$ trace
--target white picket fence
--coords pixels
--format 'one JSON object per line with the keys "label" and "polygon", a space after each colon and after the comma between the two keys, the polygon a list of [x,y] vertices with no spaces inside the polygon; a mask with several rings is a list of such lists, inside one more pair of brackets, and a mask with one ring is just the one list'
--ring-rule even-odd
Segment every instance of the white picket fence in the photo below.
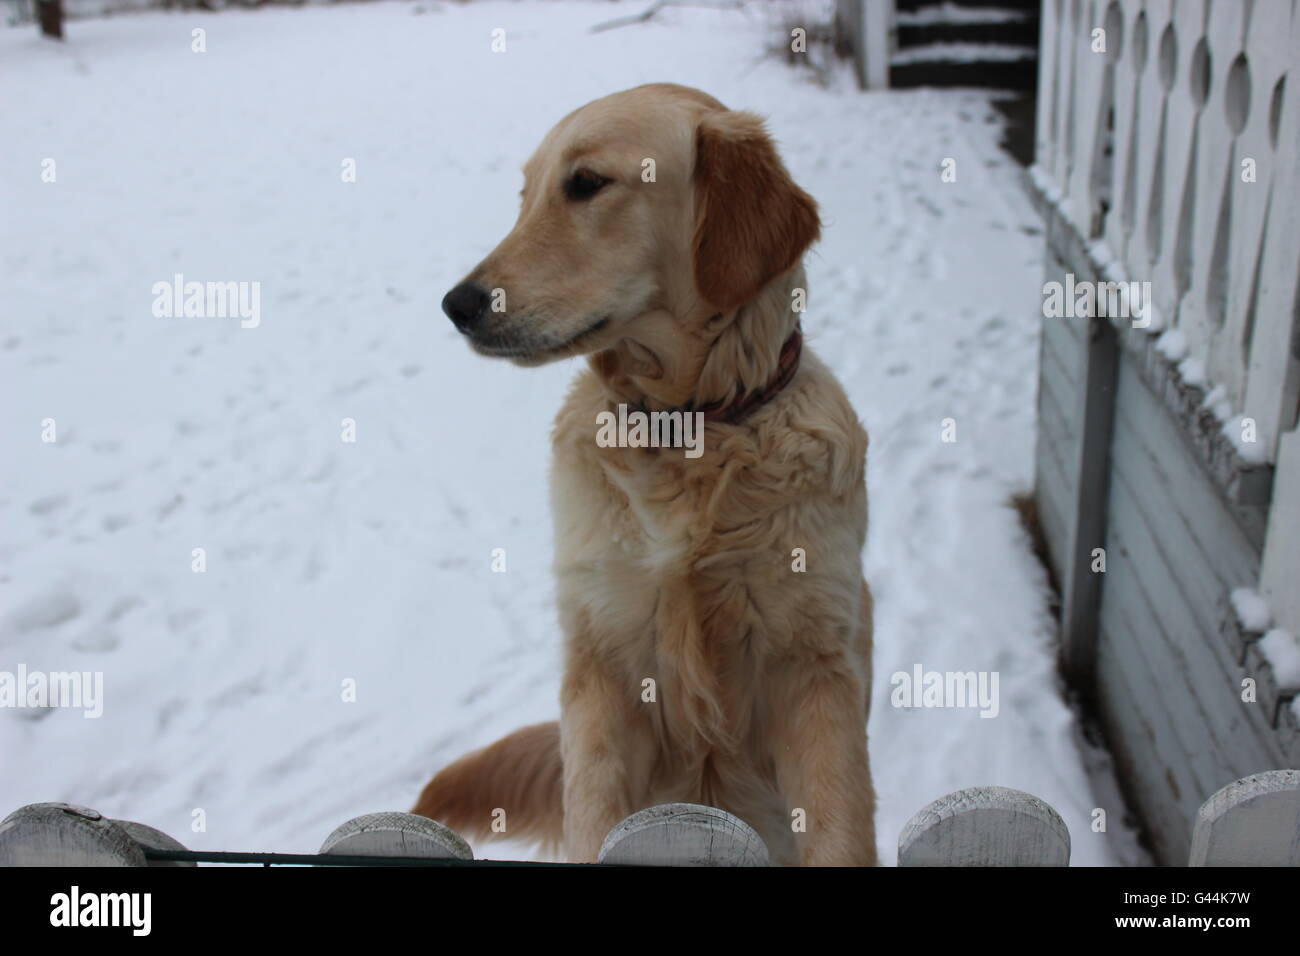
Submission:
{"label": "white picket fence", "polygon": [[1209,385],[1221,387],[1230,408],[1255,420],[1265,459],[1276,462],[1278,439],[1295,426],[1300,390],[1300,357],[1296,353],[1300,219],[1296,214],[1300,175],[1300,76],[1285,78],[1300,56],[1300,8],[1294,0],[1111,0],[1044,0],[1042,14],[1035,178],[1092,246],[1094,258],[1117,273],[1111,281],[1150,281],[1158,315],[1151,331],[1177,327],[1184,335],[1192,357],[1203,360]]}
{"label": "white picket fence", "polygon": [[[898,840],[899,866],[1068,866],[1070,853],[1070,834],[1060,815],[1044,801],[1025,792],[1001,787],[974,787],[952,793],[931,803],[908,822]],[[1300,770],[1281,770],[1245,777],[1216,792],[1200,809],[1193,837],[1189,866],[1300,866]],[[193,862],[148,860],[146,852],[185,850],[179,842],[152,827],[129,821],[111,820],[93,810],[62,803],[42,803],[22,807],[0,822],[0,866],[194,866]],[[612,865],[667,866],[768,866],[768,851],[756,832],[739,818],[713,807],[676,803],[642,809],[611,829],[600,852],[599,862]],[[343,823],[324,840],[319,854],[360,858],[473,861],[472,847],[454,831],[428,818],[400,812],[366,814]]]}

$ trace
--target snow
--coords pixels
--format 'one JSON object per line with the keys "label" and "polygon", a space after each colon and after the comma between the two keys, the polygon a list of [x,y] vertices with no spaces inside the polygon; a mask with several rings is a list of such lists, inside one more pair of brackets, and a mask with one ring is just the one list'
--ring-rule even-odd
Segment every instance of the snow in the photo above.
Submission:
{"label": "snow", "polygon": [[1045,170],[1040,166],[1034,163],[1029,169],[1027,175],[1034,188],[1043,196],[1046,201],[1056,207],[1064,214],[1068,215],[1068,207],[1065,196],[1056,184],[1055,179]]}
{"label": "snow", "polygon": [[1022,10],[963,6],[950,2],[944,2],[920,7],[914,10],[899,10],[895,17],[897,25],[966,24],[1012,23],[1025,20],[1029,14]]}
{"label": "snow", "polygon": [[1155,346],[1158,352],[1171,362],[1181,362],[1189,354],[1189,347],[1186,336],[1180,329],[1171,328],[1164,331],[1156,341]]}
{"label": "snow", "polygon": [[1237,588],[1231,592],[1230,599],[1242,631],[1260,633],[1268,629],[1272,622],[1271,610],[1263,597],[1255,590],[1248,588]]}
{"label": "snow", "polygon": [[1205,359],[1197,355],[1186,357],[1178,366],[1178,372],[1183,382],[1188,385],[1205,389],[1208,385]]}
{"label": "snow", "polygon": [[[1246,463],[1252,465],[1264,465],[1268,458],[1268,449],[1266,443],[1258,440],[1258,430],[1253,420],[1249,429],[1245,428],[1247,416],[1239,414],[1233,415],[1230,404],[1225,399],[1216,409],[1216,413],[1222,422],[1221,431],[1231,442],[1238,456]],[[1253,436],[1248,440],[1247,435]]]}
{"label": "snow", "polygon": [[1290,633],[1281,629],[1272,629],[1263,635],[1258,642],[1258,647],[1272,669],[1279,691],[1289,693],[1300,691],[1300,642]]}
{"label": "snow", "polygon": [[1116,282],[1127,282],[1127,277],[1119,266],[1119,262],[1109,243],[1102,239],[1098,239],[1091,242],[1088,246],[1088,252],[1090,257],[1102,271],[1106,280]]}
{"label": "snow", "polygon": [[[91,720],[72,710],[0,709],[0,814],[27,802],[65,799],[162,828],[196,849],[309,851],[347,817],[410,805],[429,774],[467,750],[558,712],[559,646],[552,596],[547,489],[548,430],[575,365],[526,370],[473,356],[437,308],[441,296],[514,222],[521,163],[555,120],[592,97],[647,81],[674,80],[768,115],[795,178],[821,201],[825,237],[809,258],[808,345],[833,364],[870,431],[868,575],[876,596],[875,692],[870,727],[882,858],[890,863],[903,824],[928,802],[958,788],[992,783],[1026,790],[1052,803],[1071,827],[1076,864],[1143,861],[1125,826],[1104,753],[1088,747],[1058,685],[1046,582],[1007,498],[1031,485],[1042,234],[1013,163],[995,149],[1000,127],[985,93],[928,90],[862,95],[843,71],[828,89],[763,54],[771,24],[757,13],[669,7],[649,23],[590,35],[587,27],[646,4],[368,4],[138,15],[72,22],[65,45],[41,41],[32,27],[0,31],[0,58],[23,88],[0,112],[0,200],[13,227],[0,235],[5,317],[0,339],[0,669],[103,672],[104,716]],[[999,673],[998,717],[969,710],[891,708],[889,675],[924,669]],[[178,273],[197,281],[259,281],[262,320],[153,317],[151,286]],[[1109,833],[1090,831],[1093,807],[1109,808]],[[506,29],[507,53],[490,53],[490,30]],[[957,158],[957,182],[939,181],[943,158]],[[194,28],[207,30],[207,54],[190,52]],[[56,160],[57,182],[40,181],[44,158]],[[488,844],[478,852],[508,858],[520,849]],[[942,442],[943,419],[955,419],[957,442]],[[490,570],[495,548],[506,550],[506,572]],[[345,159],[356,159],[357,182],[341,180]],[[341,441],[345,418],[356,422],[356,442]],[[58,440],[40,441],[49,418]]]}
{"label": "snow", "polygon": [[891,65],[905,65],[920,62],[940,61],[965,63],[974,62],[1014,61],[1034,58],[1037,50],[1033,47],[1003,44],[967,43],[957,42],[940,42],[909,47],[894,51],[890,56]]}
{"label": "snow", "polygon": [[1232,402],[1227,387],[1221,384],[1210,386],[1205,359],[1199,355],[1191,355],[1187,337],[1180,329],[1173,328],[1163,331],[1154,343],[1157,351],[1168,360],[1177,364],[1177,370],[1183,383],[1207,390],[1199,406],[1211,412],[1218,421],[1221,433],[1229,440],[1238,456],[1250,466],[1267,462],[1267,445],[1259,440],[1247,440],[1246,435],[1256,435],[1257,430],[1252,426],[1249,430],[1243,427],[1246,416],[1234,412]]}
{"label": "snow", "polygon": [[1217,384],[1207,392],[1203,398],[1200,407],[1211,412],[1217,418],[1221,424],[1226,424],[1232,417],[1231,405],[1229,401],[1226,387]]}

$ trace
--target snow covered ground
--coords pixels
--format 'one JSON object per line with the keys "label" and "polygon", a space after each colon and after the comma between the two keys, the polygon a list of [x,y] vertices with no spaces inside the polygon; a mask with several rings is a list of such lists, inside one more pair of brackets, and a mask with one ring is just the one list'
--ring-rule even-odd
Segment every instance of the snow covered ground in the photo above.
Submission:
{"label": "snow covered ground", "polygon": [[[548,428],[574,366],[524,370],[473,356],[438,309],[439,298],[513,223],[522,162],[554,120],[585,101],[645,81],[699,85],[732,106],[766,113],[796,179],[821,201],[825,238],[810,257],[809,343],[836,368],[870,431],[868,574],[876,594],[876,687],[870,734],[882,857],[889,863],[901,826],[929,801],[959,787],[998,783],[1041,795],[1065,816],[1079,865],[1142,861],[1106,781],[1105,756],[1086,749],[1057,685],[1044,577],[1006,500],[1030,485],[1042,239],[983,93],[918,91],[860,95],[843,72],[828,89],[762,51],[774,39],[771,14],[681,8],[641,25],[590,34],[589,27],[647,4],[418,3],[154,14],[72,22],[65,45],[40,41],[33,26],[0,31],[8,94],[0,105],[0,315],[0,669],[103,672],[103,716],[54,709],[0,709],[0,814],[30,801],[66,799],[163,828],[195,848],[311,850],[343,819],[371,810],[408,808],[426,778],[445,762],[522,724],[557,716],[558,650],[550,574],[546,483]],[[261,282],[261,324],[242,329],[238,319],[154,317],[152,287],[173,277]],[[890,674],[914,669],[999,673],[1000,711],[892,708]],[[1109,809],[1108,832],[1090,832],[1093,807]],[[491,53],[492,29],[505,29],[506,53]],[[490,571],[494,548],[506,549],[507,572]],[[191,52],[193,29],[206,30],[206,53]],[[940,182],[944,159],[956,159],[956,182]],[[341,441],[342,420],[356,421],[356,442]],[[206,549],[206,572],[192,571],[194,548]],[[356,183],[342,180],[344,160],[356,160]],[[958,440],[940,440],[950,417]]]}

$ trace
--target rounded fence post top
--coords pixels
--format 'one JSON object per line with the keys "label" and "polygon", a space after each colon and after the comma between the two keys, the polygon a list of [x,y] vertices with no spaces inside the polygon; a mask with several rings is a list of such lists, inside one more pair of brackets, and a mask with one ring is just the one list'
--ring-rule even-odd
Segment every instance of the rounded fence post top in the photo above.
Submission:
{"label": "rounded fence post top", "polygon": [[1000,786],[977,786],[956,791],[934,800],[910,819],[900,834],[898,848],[898,866],[1068,866],[1070,839],[1068,829],[1059,814],[1045,801],[1027,792]]}
{"label": "rounded fence post top", "polygon": [[87,820],[95,821],[103,819],[103,815],[94,809],[75,804],[63,802],[41,802],[23,806],[11,813],[0,821],[0,827],[14,819],[30,816],[37,811],[50,810],[81,817]]}
{"label": "rounded fence post top", "polygon": [[[112,821],[145,850],[186,851],[187,847],[168,834],[151,826],[133,821],[116,819]],[[148,867],[196,867],[197,863],[193,861],[147,860]]]}
{"label": "rounded fence post top", "polygon": [[1288,769],[1258,773],[1233,781],[1213,794],[1197,811],[1188,863],[1192,867],[1217,866],[1300,866],[1300,770]]}
{"label": "rounded fence post top", "polygon": [[0,866],[144,867],[148,865],[141,847],[124,829],[95,810],[67,803],[47,802],[23,806],[0,821]]}
{"label": "rounded fence post top", "polygon": [[1270,794],[1289,791],[1300,791],[1300,770],[1287,769],[1264,772],[1243,777],[1224,786],[1204,802],[1198,811],[1198,819],[1215,820],[1243,802]]}
{"label": "rounded fence post top", "polygon": [[353,818],[336,827],[323,842],[319,852],[325,854],[473,860],[474,856],[471,846],[457,833],[439,822],[424,816],[398,811],[384,811],[366,814]]}
{"label": "rounded fence post top", "polygon": [[631,815],[614,827],[605,838],[597,861],[603,863],[627,865],[680,866],[760,867],[770,865],[767,847],[754,829],[738,817],[714,807],[687,803],[672,803],[646,808]]}

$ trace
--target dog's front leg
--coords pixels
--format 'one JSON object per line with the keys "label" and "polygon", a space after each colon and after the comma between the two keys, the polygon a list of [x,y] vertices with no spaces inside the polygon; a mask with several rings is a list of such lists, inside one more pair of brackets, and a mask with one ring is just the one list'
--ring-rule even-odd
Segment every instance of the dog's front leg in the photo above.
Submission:
{"label": "dog's front leg", "polygon": [[564,789],[564,832],[565,854],[573,862],[595,862],[608,831],[639,807],[634,805],[638,787],[634,716],[628,700],[635,697],[636,689],[620,682],[594,659],[571,661],[566,671],[562,693],[561,742]]}
{"label": "dog's front leg", "polygon": [[836,865],[873,866],[877,862],[874,829],[875,798],[869,772],[863,702],[865,694],[862,679],[844,662],[822,659],[812,663],[806,660],[781,670],[786,679],[777,678],[784,717],[774,729],[774,752],[778,784],[791,814],[800,861],[803,865]]}

